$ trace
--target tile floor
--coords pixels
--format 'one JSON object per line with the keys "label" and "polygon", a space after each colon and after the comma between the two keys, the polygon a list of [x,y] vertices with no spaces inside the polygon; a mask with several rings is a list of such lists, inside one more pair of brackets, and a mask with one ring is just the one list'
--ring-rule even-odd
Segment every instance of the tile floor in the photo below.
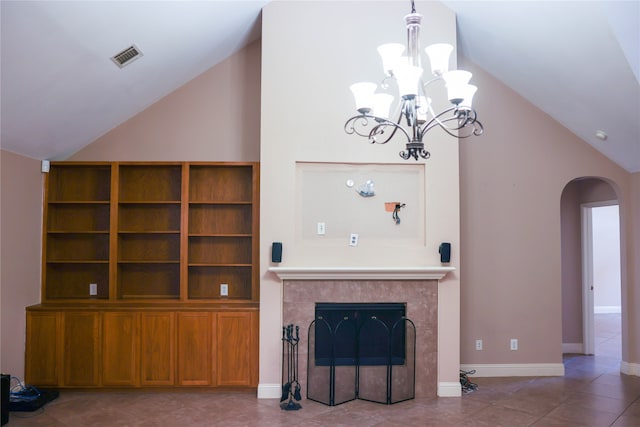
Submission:
{"label": "tile floor", "polygon": [[306,427],[327,426],[378,426],[382,427],[431,426],[617,426],[640,426],[640,377],[620,375],[619,371],[620,359],[619,315],[598,315],[596,326],[596,356],[567,355],[564,360],[567,374],[563,377],[471,378],[480,386],[478,391],[456,398],[418,399],[388,406],[356,400],[333,408],[310,401],[301,401],[303,408],[298,411],[282,411],[277,400],[256,399],[254,393],[232,392],[179,392],[175,393],[131,391],[127,392],[62,392],[60,397],[35,413],[11,413],[8,427],[35,426],[57,427],[120,426],[285,426],[302,425]]}

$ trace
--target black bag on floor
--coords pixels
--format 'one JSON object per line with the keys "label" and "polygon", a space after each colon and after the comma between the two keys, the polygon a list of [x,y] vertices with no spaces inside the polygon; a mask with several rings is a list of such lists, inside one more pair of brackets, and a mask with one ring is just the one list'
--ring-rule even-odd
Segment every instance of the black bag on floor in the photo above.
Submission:
{"label": "black bag on floor", "polygon": [[14,378],[19,383],[9,391],[9,396],[8,409],[12,412],[31,412],[39,409],[49,402],[56,399],[59,395],[58,390],[43,389],[39,389],[33,386],[26,386],[16,378]]}

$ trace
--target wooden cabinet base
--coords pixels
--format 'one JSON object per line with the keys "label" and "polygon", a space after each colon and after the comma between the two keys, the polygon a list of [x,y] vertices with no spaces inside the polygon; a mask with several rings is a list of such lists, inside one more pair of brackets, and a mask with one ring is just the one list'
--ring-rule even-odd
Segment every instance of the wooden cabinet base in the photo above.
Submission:
{"label": "wooden cabinet base", "polygon": [[26,382],[36,386],[66,388],[171,388],[175,387],[256,389],[258,380],[258,307],[249,305],[245,307],[197,306],[184,306],[149,307],[131,306],[79,307],[40,305],[27,307]]}

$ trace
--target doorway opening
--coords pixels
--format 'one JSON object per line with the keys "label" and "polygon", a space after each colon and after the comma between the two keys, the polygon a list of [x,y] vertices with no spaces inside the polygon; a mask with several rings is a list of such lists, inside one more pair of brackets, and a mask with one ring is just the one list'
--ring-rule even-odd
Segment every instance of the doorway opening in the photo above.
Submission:
{"label": "doorway opening", "polygon": [[560,201],[561,226],[562,302],[562,353],[605,356],[612,365],[623,369],[622,348],[625,317],[625,294],[620,272],[625,271],[620,251],[625,226],[620,221],[620,198],[614,182],[596,177],[582,177],[571,180],[563,189]]}
{"label": "doorway opening", "polygon": [[581,206],[582,222],[583,307],[584,353],[610,357],[621,361],[621,312],[620,237],[619,208],[616,200],[592,203],[586,203]]}

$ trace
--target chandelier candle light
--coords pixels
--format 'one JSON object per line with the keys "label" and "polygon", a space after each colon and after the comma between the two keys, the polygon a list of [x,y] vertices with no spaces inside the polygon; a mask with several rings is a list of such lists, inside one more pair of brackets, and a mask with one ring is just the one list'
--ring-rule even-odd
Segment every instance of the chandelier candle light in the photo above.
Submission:
{"label": "chandelier candle light", "polygon": [[[407,138],[406,149],[398,154],[405,160],[422,158],[427,160],[431,155],[424,147],[423,138],[428,131],[439,127],[452,137],[464,138],[483,134],[483,126],[477,119],[477,113],[472,107],[472,99],[478,87],[469,84],[472,74],[463,70],[448,70],[449,58],[454,46],[440,43],[428,46],[425,50],[431,65],[432,78],[425,82],[422,78],[423,71],[420,58],[419,35],[422,15],[416,13],[414,1],[411,1],[412,12],[405,16],[407,32],[407,55],[403,56],[406,46],[396,43],[385,44],[378,47],[386,76],[381,84],[381,89],[388,89],[390,80],[395,80],[399,92],[400,100],[392,117],[398,117],[395,121],[389,118],[389,111],[394,98],[389,93],[376,93],[377,84],[369,82],[354,83],[350,88],[355,98],[356,108],[359,114],[348,119],[344,125],[345,133],[367,137],[370,143],[386,144],[399,132]],[[454,105],[436,114],[427,93],[427,88],[434,82],[444,79],[449,101]]]}

